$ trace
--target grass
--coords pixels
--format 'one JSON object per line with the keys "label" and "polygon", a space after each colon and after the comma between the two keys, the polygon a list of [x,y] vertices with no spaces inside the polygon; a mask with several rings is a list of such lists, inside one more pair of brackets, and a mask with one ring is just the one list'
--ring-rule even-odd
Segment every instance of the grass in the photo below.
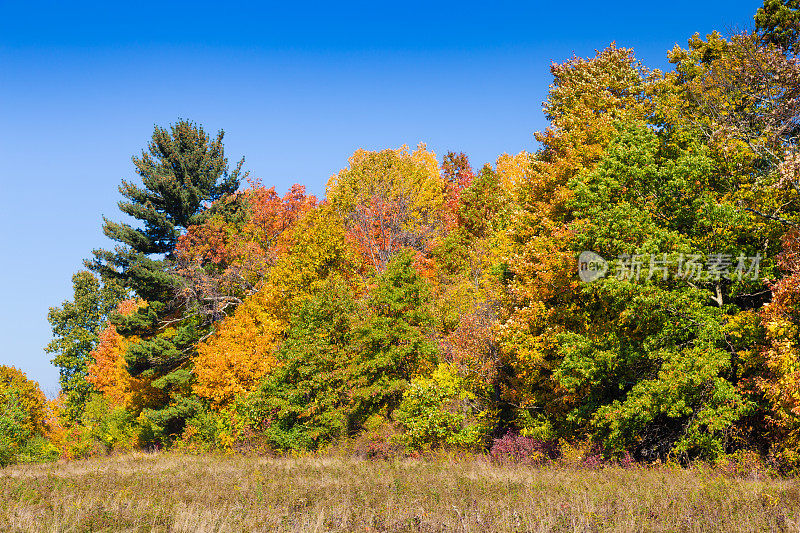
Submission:
{"label": "grass", "polygon": [[709,468],[676,469],[670,468],[579,470],[555,466],[531,467],[493,465],[484,459],[371,461],[339,457],[268,458],[262,457],[133,453],[128,455],[42,465],[15,466],[0,470],[0,531],[475,531],[800,531],[800,484],[792,479],[742,479],[726,477]]}

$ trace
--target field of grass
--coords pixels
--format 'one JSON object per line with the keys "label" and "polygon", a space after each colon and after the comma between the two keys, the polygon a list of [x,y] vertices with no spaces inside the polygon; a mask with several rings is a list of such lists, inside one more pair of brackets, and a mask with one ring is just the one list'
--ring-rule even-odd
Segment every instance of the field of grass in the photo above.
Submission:
{"label": "field of grass", "polygon": [[800,481],[784,479],[734,479],[707,468],[678,469],[672,468],[578,470],[562,467],[495,466],[484,459],[370,461],[338,457],[278,458],[140,453],[45,465],[13,466],[0,471],[0,531],[469,531],[798,531],[800,527]]}

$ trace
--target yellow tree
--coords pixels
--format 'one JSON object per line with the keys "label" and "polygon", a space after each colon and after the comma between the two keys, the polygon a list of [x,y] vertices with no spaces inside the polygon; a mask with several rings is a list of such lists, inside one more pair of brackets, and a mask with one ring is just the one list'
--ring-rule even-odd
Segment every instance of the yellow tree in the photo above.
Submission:
{"label": "yellow tree", "polygon": [[274,355],[285,335],[291,311],[313,293],[312,288],[317,281],[325,279],[334,271],[352,280],[357,270],[354,255],[347,243],[341,218],[327,204],[307,212],[293,228],[291,241],[283,253],[277,256],[274,264],[260,284],[258,290],[247,297],[234,313],[217,324],[215,333],[198,345],[198,354],[194,361],[195,381],[194,390],[200,397],[209,401],[214,408],[222,408],[228,405],[239,395],[253,390],[263,377],[273,370],[278,363]]}
{"label": "yellow tree", "polygon": [[9,402],[14,402],[25,416],[20,422],[25,432],[34,435],[45,435],[49,427],[50,411],[47,400],[36,382],[27,378],[26,374],[14,367],[0,365],[0,403],[3,407]]}
{"label": "yellow tree", "polygon": [[393,255],[401,249],[409,248],[418,252],[426,252],[427,246],[442,226],[442,208],[445,202],[447,185],[441,174],[436,155],[426,149],[425,144],[421,144],[411,153],[405,145],[399,149],[374,152],[359,149],[350,159],[348,167],[331,178],[328,184],[327,198],[335,212],[341,217],[347,227],[349,240],[353,243],[367,263],[379,270],[383,270]]}
{"label": "yellow tree", "polygon": [[273,352],[286,327],[286,321],[280,310],[283,306],[280,294],[273,285],[266,285],[256,293],[246,298],[233,314],[220,322],[215,333],[208,339],[199,344],[194,364],[196,380],[193,391],[202,398],[208,399],[215,409],[227,405],[239,395],[252,390],[263,376],[275,367],[276,361]]}
{"label": "yellow tree", "polygon": [[4,466],[18,460],[23,456],[39,458],[52,458],[57,451],[48,440],[58,436],[57,422],[52,415],[49,405],[36,382],[27,378],[25,374],[15,367],[0,365],[0,466]]}

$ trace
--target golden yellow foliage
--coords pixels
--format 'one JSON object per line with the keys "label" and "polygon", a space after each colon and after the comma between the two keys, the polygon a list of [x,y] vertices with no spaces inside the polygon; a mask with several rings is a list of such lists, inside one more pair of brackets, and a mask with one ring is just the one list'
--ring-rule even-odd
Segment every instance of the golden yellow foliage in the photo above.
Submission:
{"label": "golden yellow foliage", "polygon": [[358,203],[367,201],[374,196],[381,196],[388,200],[398,196],[405,196],[412,200],[412,206],[420,212],[440,206],[444,200],[445,181],[442,177],[436,154],[427,150],[423,142],[411,154],[407,145],[395,149],[388,149],[377,152],[358,149],[349,159],[349,166],[330,179],[327,188],[327,199],[340,210],[346,211]]}
{"label": "golden yellow foliage", "polygon": [[384,267],[392,254],[402,248],[410,247],[418,251],[424,251],[425,243],[431,241],[443,224],[442,218],[446,195],[447,183],[443,176],[435,154],[427,150],[424,144],[420,144],[414,152],[410,154],[407,145],[395,150],[389,149],[377,152],[358,149],[349,160],[349,166],[330,179],[327,192],[328,200],[336,213],[345,222],[349,237],[367,261],[380,269]]}
{"label": "golden yellow foliage", "polygon": [[516,199],[518,191],[523,184],[531,169],[532,154],[522,151],[515,155],[504,153],[497,158],[496,165],[496,171],[498,175],[502,190],[506,192],[510,198]]}
{"label": "golden yellow foliage", "polygon": [[267,284],[258,292],[246,298],[233,314],[220,323],[216,332],[207,340],[199,344],[194,366],[196,377],[194,390],[200,397],[210,400],[213,406],[217,408],[227,405],[238,395],[252,390],[264,375],[276,367],[277,361],[273,354],[274,350],[286,327],[286,320],[281,318],[282,296],[273,285]]}
{"label": "golden yellow foliage", "polygon": [[[48,432],[50,417],[50,411],[48,403],[37,382],[31,380],[21,371],[15,367],[0,365],[0,399],[7,401],[17,401],[25,414],[25,418],[22,422],[23,427],[33,434],[44,435]],[[13,398],[8,395],[13,392],[17,395]]]}

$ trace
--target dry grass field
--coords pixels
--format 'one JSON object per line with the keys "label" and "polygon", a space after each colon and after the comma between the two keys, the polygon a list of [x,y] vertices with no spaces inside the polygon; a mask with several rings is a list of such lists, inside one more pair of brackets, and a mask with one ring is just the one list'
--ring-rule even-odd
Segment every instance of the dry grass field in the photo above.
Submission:
{"label": "dry grass field", "polygon": [[370,461],[337,457],[272,458],[237,456],[137,454],[43,465],[15,466],[0,470],[0,531],[408,531],[517,532],[528,531],[800,531],[800,482],[794,480],[730,478],[708,468],[677,469],[671,468],[577,470],[558,466],[530,467],[493,465],[483,459]]}

